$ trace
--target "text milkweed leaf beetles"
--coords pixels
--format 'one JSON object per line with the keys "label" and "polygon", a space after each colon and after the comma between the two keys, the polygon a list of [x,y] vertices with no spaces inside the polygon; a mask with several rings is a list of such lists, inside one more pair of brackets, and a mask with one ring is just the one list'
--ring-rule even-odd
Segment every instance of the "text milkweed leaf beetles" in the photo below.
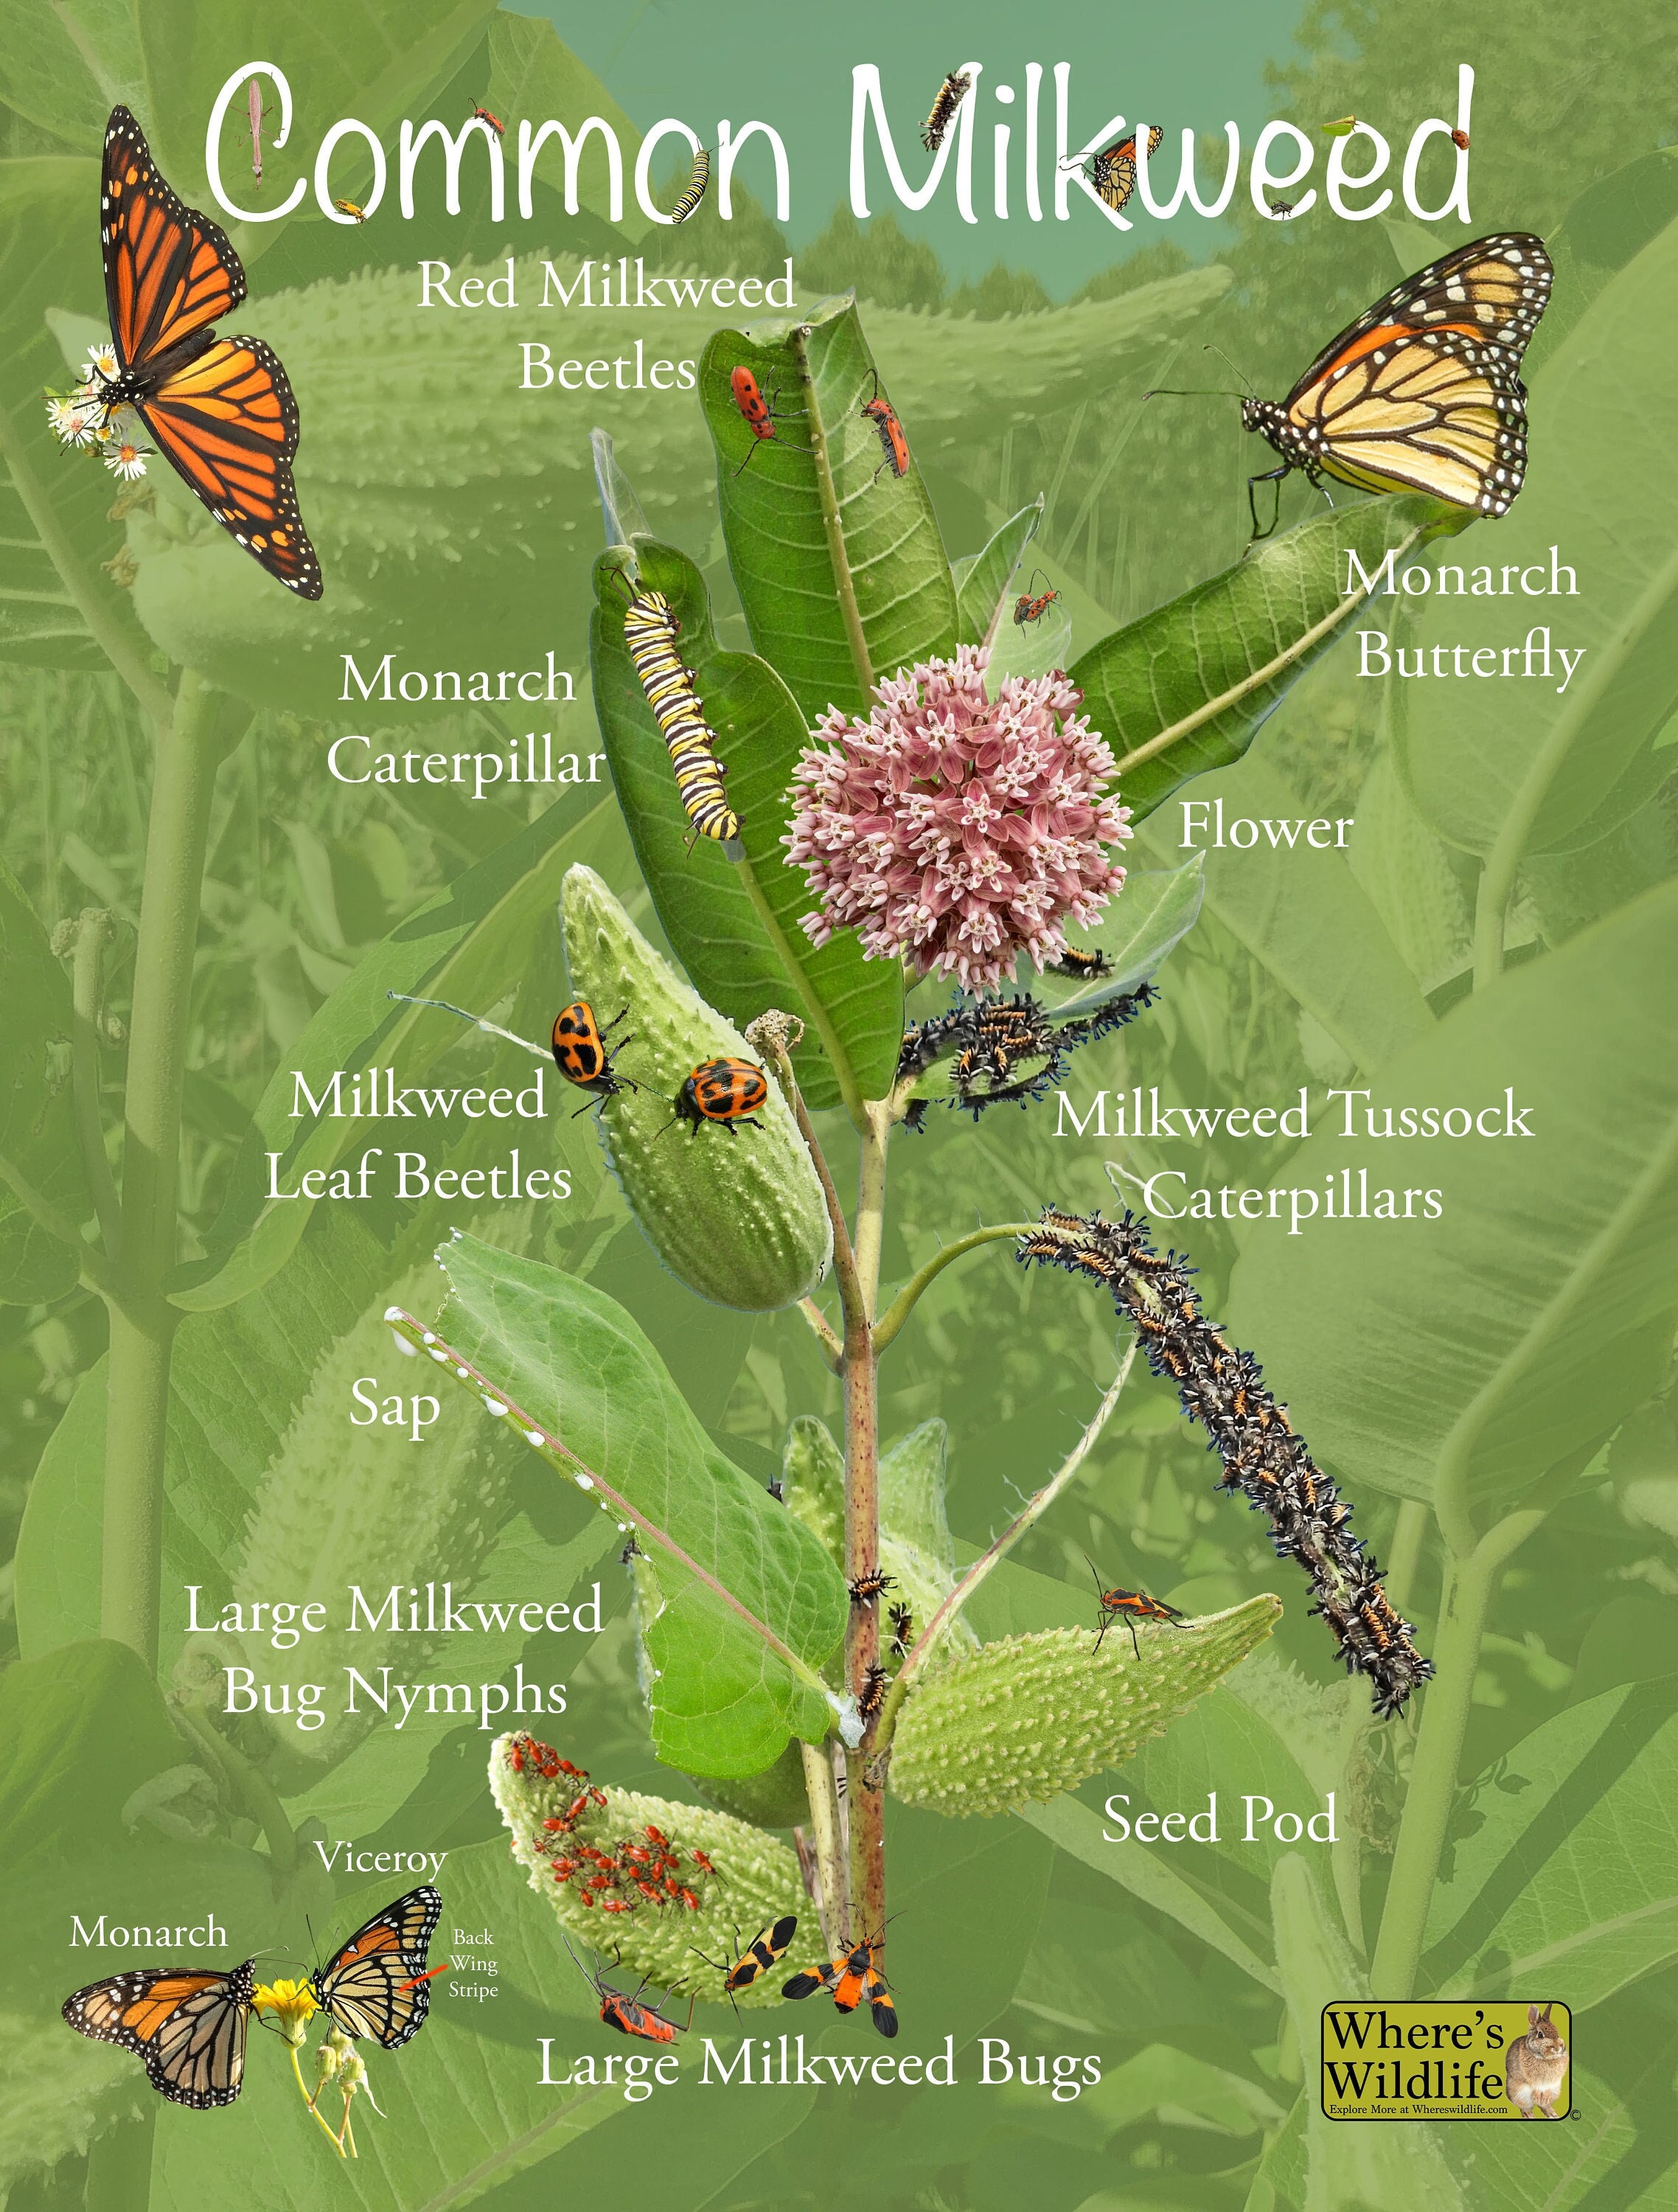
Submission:
{"label": "text milkweed leaf beetles", "polygon": [[732,1135],[739,1124],[761,1129],[762,1124],[751,1117],[764,1106],[768,1097],[768,1082],[763,1070],[750,1061],[720,1056],[700,1064],[689,1075],[674,1100],[672,1118],[658,1133],[661,1135],[679,1119],[690,1122],[694,1135],[704,1122],[722,1125]]}
{"label": "text milkweed leaf beetles", "polygon": [[1184,1617],[1179,1610],[1142,1592],[1103,1589],[1100,1576],[1092,1561],[1088,1561],[1096,1581],[1101,1619],[1095,1647],[1097,1651],[1108,1629],[1116,1620],[1123,1619],[1130,1632],[1136,1656],[1140,1659],[1140,1649],[1135,1632],[1135,1622],[1140,1619],[1174,1626],[1181,1625]]}

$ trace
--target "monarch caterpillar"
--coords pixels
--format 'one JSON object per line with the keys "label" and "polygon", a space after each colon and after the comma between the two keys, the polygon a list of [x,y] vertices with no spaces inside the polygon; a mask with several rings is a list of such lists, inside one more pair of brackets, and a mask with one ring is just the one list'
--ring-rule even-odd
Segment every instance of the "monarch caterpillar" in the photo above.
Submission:
{"label": "monarch caterpillar", "polygon": [[629,595],[624,618],[624,639],[647,699],[674,766],[678,792],[696,834],[725,843],[739,839],[741,824],[726,799],[722,769],[714,756],[714,735],[705,720],[693,690],[693,678],[676,650],[680,623],[665,595],[652,589],[631,590],[622,569],[614,571]]}
{"label": "monarch caterpillar", "polygon": [[708,190],[711,173],[711,157],[708,149],[700,149],[695,154],[690,180],[672,210],[669,219],[672,224],[678,224],[684,222],[698,208]]}

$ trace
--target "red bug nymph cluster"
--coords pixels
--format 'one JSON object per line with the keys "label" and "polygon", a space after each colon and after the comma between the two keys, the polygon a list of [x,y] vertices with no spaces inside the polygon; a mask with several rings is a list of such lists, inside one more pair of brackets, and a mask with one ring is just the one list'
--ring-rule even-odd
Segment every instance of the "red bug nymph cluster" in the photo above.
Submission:
{"label": "red bug nymph cluster", "polygon": [[721,1877],[708,1855],[702,1850],[682,1850],[654,1825],[648,1822],[635,1838],[617,1840],[608,1850],[580,1832],[593,1809],[604,1810],[608,1803],[607,1793],[590,1783],[589,1773],[529,1735],[510,1738],[505,1750],[512,1771],[556,1782],[562,1776],[576,1788],[566,1809],[541,1821],[538,1848],[548,1860],[555,1881],[570,1887],[578,1903],[614,1916],[644,1909],[700,1911],[702,1899],[696,1887]]}

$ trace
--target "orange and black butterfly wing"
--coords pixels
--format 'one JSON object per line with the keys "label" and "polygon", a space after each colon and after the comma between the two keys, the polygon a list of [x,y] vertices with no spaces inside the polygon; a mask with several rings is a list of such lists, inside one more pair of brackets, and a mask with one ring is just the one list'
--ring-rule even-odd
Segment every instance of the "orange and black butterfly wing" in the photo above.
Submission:
{"label": "orange and black butterfly wing", "polygon": [[1282,404],[1299,451],[1340,479],[1375,491],[1412,488],[1493,515],[1505,513],[1522,486],[1526,462],[1525,393],[1519,373],[1523,353],[1548,300],[1553,269],[1541,239],[1519,233],[1494,234],[1462,246],[1395,287],[1319,353]]}
{"label": "orange and black butterfly wing", "polygon": [[324,590],[319,563],[301,517],[290,467],[301,430],[298,410],[283,366],[270,347],[258,339],[236,335],[222,337],[169,375],[137,409],[169,461],[220,523],[272,574],[304,599],[319,600]]}
{"label": "orange and black butterfly wing", "polygon": [[173,1967],[139,1970],[112,1977],[76,1992],[62,2008],[70,2026],[93,2039],[118,2045],[140,2057],[153,2087],[169,2100],[199,2110],[228,2106],[238,2097],[242,2083],[247,2023],[255,1993],[252,1964],[247,1960],[227,1974]]}
{"label": "orange and black butterfly wing", "polygon": [[320,2007],[348,2036],[375,2040],[386,2049],[398,2048],[417,2033],[429,2011],[429,1984],[424,1980],[427,1949],[441,1913],[441,1899],[435,1888],[424,1885],[393,1902],[368,1921],[312,1978],[311,1986]]}
{"label": "orange and black butterfly wing", "polygon": [[159,173],[140,126],[126,106],[118,106],[109,118],[104,147],[101,201],[101,241],[107,302],[113,342],[121,369],[140,371],[238,307],[246,296],[246,280],[240,259],[221,228],[183,203]]}

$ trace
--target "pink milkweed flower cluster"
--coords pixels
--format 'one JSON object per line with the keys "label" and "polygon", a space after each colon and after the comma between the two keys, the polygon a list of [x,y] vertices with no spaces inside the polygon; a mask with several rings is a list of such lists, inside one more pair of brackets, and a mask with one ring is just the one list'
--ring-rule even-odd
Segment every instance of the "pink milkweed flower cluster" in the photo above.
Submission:
{"label": "pink milkweed flower cluster", "polygon": [[1067,918],[1087,928],[1123,884],[1125,871],[1107,851],[1130,838],[1129,811],[1103,792],[1116,771],[1111,750],[1077,710],[1083,696],[1059,671],[1040,678],[1004,678],[994,701],[985,689],[988,649],[960,645],[953,660],[932,659],[881,682],[866,724],[830,708],[813,732],[828,745],[806,748],[794,772],[788,856],[804,868],[819,906],[800,921],[818,946],[841,927],[854,927],[867,957],[910,957],[922,975],[938,972],[975,994],[1010,981],[1022,951],[1041,969],[1065,951]]}

